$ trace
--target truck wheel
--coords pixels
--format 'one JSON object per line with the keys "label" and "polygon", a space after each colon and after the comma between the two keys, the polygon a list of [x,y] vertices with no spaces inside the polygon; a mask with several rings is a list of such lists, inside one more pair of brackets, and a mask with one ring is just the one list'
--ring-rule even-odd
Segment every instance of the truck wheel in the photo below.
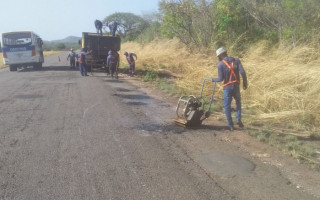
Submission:
{"label": "truck wheel", "polygon": [[10,71],[17,71],[17,66],[11,65],[9,67]]}

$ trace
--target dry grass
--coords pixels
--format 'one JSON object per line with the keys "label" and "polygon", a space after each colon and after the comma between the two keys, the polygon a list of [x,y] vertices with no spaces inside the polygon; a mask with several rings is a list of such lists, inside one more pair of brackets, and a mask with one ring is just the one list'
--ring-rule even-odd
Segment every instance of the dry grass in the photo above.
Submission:
{"label": "dry grass", "polygon": [[262,113],[263,118],[268,118],[274,121],[282,120],[295,123],[299,122],[307,126],[320,126],[320,84],[320,73],[319,54],[317,50],[307,46],[303,46],[295,49],[288,49],[279,47],[272,49],[267,49],[265,44],[261,43],[253,48],[249,52],[244,60],[249,79],[249,90],[245,93],[244,98],[251,106],[255,106]]}
{"label": "dry grass", "polygon": [[[214,56],[207,57],[209,56],[202,54],[190,54],[187,48],[176,39],[172,40],[164,40],[154,41],[145,45],[140,44],[131,42],[123,44],[122,47],[123,51],[134,52],[138,55],[138,60],[136,64],[137,69],[142,69],[153,70],[157,72],[165,72],[169,73],[177,78],[176,81],[177,86],[184,89],[189,92],[199,93],[201,85],[203,78],[208,77],[214,77],[217,73],[214,66],[215,66],[217,61]],[[123,58],[122,60],[124,63],[125,61]]]}
{"label": "dry grass", "polygon": [[48,56],[58,54],[63,52],[65,51],[44,51],[44,56]]}
{"label": "dry grass", "polygon": [[0,68],[3,67],[4,63],[3,62],[3,55],[4,54],[0,53]]}
{"label": "dry grass", "polygon": [[[249,87],[246,91],[242,91],[243,103],[247,108],[255,110],[255,119],[265,120],[283,123],[288,123],[306,127],[320,126],[320,63],[318,50],[307,46],[303,46],[295,49],[288,49],[281,47],[268,48],[264,42],[256,45],[241,59],[248,76]],[[217,77],[217,59],[213,53],[209,55],[198,53],[191,54],[184,45],[174,38],[173,40],[161,40],[143,45],[131,42],[122,45],[123,51],[134,52],[138,55],[137,69],[142,69],[153,70],[157,72],[165,71],[176,77],[176,84],[187,91],[195,94],[199,93],[203,77]],[[217,97],[222,97],[222,88],[220,83],[218,89]],[[238,57],[230,52],[230,56]],[[122,58],[122,62],[126,61]]]}

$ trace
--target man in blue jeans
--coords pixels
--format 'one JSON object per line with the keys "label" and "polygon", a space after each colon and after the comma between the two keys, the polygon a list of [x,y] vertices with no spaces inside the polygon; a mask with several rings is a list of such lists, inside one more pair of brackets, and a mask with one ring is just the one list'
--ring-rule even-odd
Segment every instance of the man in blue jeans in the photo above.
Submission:
{"label": "man in blue jeans", "polygon": [[86,62],[86,55],[90,54],[92,53],[92,49],[90,52],[87,52],[87,48],[82,48],[77,57],[78,57],[79,67],[80,72],[82,76],[89,76],[87,75]]}
{"label": "man in blue jeans", "polygon": [[216,54],[219,60],[218,67],[218,78],[211,79],[214,82],[219,82],[223,81],[224,102],[225,112],[227,119],[230,132],[234,130],[234,126],[231,114],[231,106],[232,98],[234,98],[236,102],[236,110],[237,114],[236,116],[237,124],[242,128],[244,126],[241,120],[241,107],[240,82],[240,73],[243,80],[243,89],[246,90],[247,88],[247,79],[245,71],[239,59],[238,58],[228,57],[227,51],[223,46],[216,51]]}

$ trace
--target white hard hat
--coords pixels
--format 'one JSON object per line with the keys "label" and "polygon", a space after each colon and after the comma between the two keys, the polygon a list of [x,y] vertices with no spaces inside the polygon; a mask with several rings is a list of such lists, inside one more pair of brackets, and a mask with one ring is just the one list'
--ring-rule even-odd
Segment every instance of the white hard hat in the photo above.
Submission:
{"label": "white hard hat", "polygon": [[227,51],[224,47],[220,47],[220,48],[216,50],[216,53],[217,57],[224,53],[228,52]]}

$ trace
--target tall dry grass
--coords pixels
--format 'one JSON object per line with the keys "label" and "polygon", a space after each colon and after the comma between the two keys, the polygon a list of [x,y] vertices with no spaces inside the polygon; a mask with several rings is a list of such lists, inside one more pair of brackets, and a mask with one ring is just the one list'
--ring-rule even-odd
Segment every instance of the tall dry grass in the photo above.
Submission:
{"label": "tall dry grass", "polygon": [[281,47],[268,48],[264,42],[252,47],[244,59],[244,63],[247,68],[250,88],[244,95],[245,99],[253,106],[257,108],[262,113],[260,117],[276,121],[280,119],[296,122],[301,122],[305,125],[311,125],[320,126],[320,62],[318,50],[309,45],[303,46],[293,49]]}
{"label": "tall dry grass", "polygon": [[[157,72],[165,72],[170,74],[176,78],[176,84],[181,88],[185,89],[185,91],[199,93],[201,86],[202,80],[206,77],[212,77],[217,74],[215,66],[217,62],[216,57],[212,56],[208,56],[200,53],[191,54],[185,45],[181,44],[178,39],[174,39],[170,40],[156,40],[150,43],[143,45],[138,43],[132,42],[124,43],[122,46],[122,51],[134,52],[138,55],[138,59],[136,63],[136,69],[142,69],[153,70]],[[121,62],[126,62],[123,58]]]}
{"label": "tall dry grass", "polygon": [[[255,110],[253,118],[262,120],[303,125],[308,126],[320,126],[320,61],[317,49],[307,46],[303,46],[293,49],[279,47],[269,48],[266,43],[261,42],[251,48],[248,52],[241,60],[247,73],[249,86],[247,90],[242,92],[242,101],[245,108]],[[171,74],[176,77],[176,84],[187,91],[195,94],[199,93],[203,77],[217,77],[217,66],[218,61],[213,52],[209,55],[198,53],[190,53],[187,48],[176,39],[171,40],[157,40],[144,45],[132,42],[124,43],[122,46],[123,51],[135,52],[138,56],[138,60],[136,64],[137,69],[142,69],[153,70],[157,72],[166,72]],[[222,98],[222,88],[220,83],[218,85],[216,96]],[[237,55],[233,55],[231,50],[228,55],[237,57]]]}
{"label": "tall dry grass", "polygon": [[4,54],[0,53],[0,68],[3,67],[4,63],[3,62],[3,55]]}

